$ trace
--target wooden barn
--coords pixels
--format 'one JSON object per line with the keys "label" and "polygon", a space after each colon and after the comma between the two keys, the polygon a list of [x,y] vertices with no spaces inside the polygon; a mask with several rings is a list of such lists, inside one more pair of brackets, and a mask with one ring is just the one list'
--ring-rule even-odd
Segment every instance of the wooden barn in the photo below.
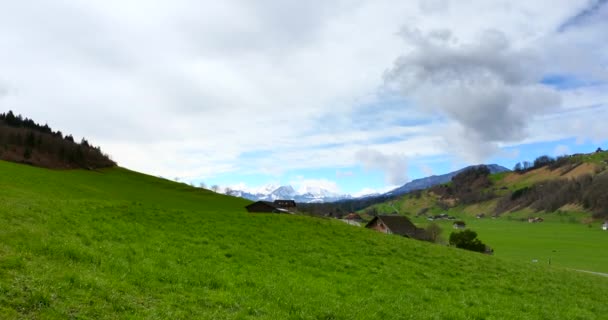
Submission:
{"label": "wooden barn", "polygon": [[429,237],[424,229],[417,228],[407,217],[399,215],[380,215],[373,218],[365,227],[371,229],[384,233],[401,235],[402,236],[419,240],[428,240]]}
{"label": "wooden barn", "polygon": [[256,202],[251,204],[245,207],[246,208],[248,212],[253,213],[288,213],[286,214],[292,213],[288,210],[280,207],[275,204],[276,203],[265,201],[258,201]]}

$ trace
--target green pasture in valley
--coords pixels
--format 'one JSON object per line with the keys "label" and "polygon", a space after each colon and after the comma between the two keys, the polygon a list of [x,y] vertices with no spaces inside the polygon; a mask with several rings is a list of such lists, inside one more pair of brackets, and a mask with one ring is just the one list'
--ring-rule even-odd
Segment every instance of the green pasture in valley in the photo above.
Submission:
{"label": "green pasture in valley", "polygon": [[[524,241],[522,228],[530,229],[530,239],[548,237],[550,224],[528,225],[512,221],[489,221],[470,222],[484,241],[496,248],[497,256],[489,256],[353,227],[338,221],[302,216],[246,213],[243,207],[249,202],[118,168],[99,171],[53,171],[0,161],[0,319],[606,319],[608,306],[602,298],[608,295],[608,278],[571,271],[561,267],[577,267],[559,262],[560,256],[554,255],[555,265],[528,263],[531,258],[543,259],[540,242],[523,245],[525,251],[512,249],[507,243]],[[567,240],[566,232],[583,226],[566,224],[556,239]],[[580,267],[601,271],[606,269],[590,262]],[[599,246],[582,249],[597,255],[603,254]],[[527,251],[531,252],[517,260],[517,255]]]}
{"label": "green pasture in valley", "polygon": [[[531,216],[544,218],[544,222],[536,223],[528,223],[527,220],[521,221],[529,214],[520,214],[506,215],[495,219],[488,217],[481,219],[455,214],[462,220],[466,222],[468,228],[477,232],[480,239],[495,250],[495,256],[524,263],[536,263],[599,272],[608,273],[608,232],[601,230],[600,223],[583,224],[580,219],[588,214],[562,213],[530,213]],[[448,239],[450,233],[454,231],[452,227],[453,221],[445,220],[435,220],[442,227],[444,239]],[[419,226],[426,226],[429,222],[424,218],[412,218]]]}

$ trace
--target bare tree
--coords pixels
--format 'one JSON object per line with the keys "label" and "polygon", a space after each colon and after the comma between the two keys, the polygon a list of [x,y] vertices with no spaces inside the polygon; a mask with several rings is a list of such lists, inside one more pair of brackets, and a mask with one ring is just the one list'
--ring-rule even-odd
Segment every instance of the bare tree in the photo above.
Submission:
{"label": "bare tree", "polygon": [[211,188],[212,191],[217,193],[219,191],[220,187],[217,185],[212,185]]}
{"label": "bare tree", "polygon": [[439,225],[435,223],[431,223],[426,227],[426,231],[429,236],[431,241],[436,243],[441,241],[441,234],[442,230],[440,226]]}
{"label": "bare tree", "polygon": [[204,182],[200,182],[199,185],[199,187],[203,189],[207,188],[206,184]]}

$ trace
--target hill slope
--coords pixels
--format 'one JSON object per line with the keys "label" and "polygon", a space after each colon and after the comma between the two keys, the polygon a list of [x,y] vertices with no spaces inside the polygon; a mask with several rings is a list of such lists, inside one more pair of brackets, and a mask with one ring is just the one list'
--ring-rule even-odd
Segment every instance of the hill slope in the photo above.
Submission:
{"label": "hill slope", "polygon": [[[427,189],[434,186],[441,184],[447,183],[451,181],[453,177],[467,170],[477,167],[482,165],[476,166],[470,166],[456,171],[441,175],[435,175],[411,181],[400,187],[388,192],[383,195],[387,196],[402,195],[414,191]],[[492,164],[488,165],[485,165],[493,174],[498,173],[510,171],[510,170],[506,168],[496,164]]]}
{"label": "hill slope", "polygon": [[355,228],[333,220],[289,215],[247,214],[243,208],[249,201],[221,195],[117,168],[92,171],[53,171],[0,161],[0,319],[53,319],[80,318],[113,319],[503,319],[509,318],[534,319],[599,319],[608,313],[608,306],[596,298],[608,295],[608,279],[561,269],[513,263],[492,257]]}

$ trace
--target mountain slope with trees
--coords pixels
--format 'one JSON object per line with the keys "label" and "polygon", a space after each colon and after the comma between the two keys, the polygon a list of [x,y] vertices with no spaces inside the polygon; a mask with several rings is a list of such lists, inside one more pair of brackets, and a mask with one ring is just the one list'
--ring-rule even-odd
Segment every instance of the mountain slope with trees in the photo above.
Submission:
{"label": "mountain slope with trees", "polygon": [[426,212],[440,212],[451,208],[471,215],[481,214],[498,216],[518,211],[541,212],[549,213],[569,208],[576,208],[585,212],[597,219],[608,218],[608,152],[598,149],[595,153],[579,154],[554,158],[547,156],[540,156],[534,161],[517,164],[512,172],[492,174],[488,168],[480,167],[469,169],[453,177],[450,183],[439,185],[423,191],[418,191],[371,207],[365,210],[370,213],[396,211],[406,214],[426,214]]}
{"label": "mountain slope with trees", "polygon": [[92,145],[84,138],[77,143],[71,135],[65,135],[60,131],[54,131],[47,124],[41,125],[32,120],[10,112],[0,114],[0,159],[54,169],[73,169],[77,168],[88,169],[95,169],[115,166],[116,164],[108,155],[103,153],[100,148]]}

